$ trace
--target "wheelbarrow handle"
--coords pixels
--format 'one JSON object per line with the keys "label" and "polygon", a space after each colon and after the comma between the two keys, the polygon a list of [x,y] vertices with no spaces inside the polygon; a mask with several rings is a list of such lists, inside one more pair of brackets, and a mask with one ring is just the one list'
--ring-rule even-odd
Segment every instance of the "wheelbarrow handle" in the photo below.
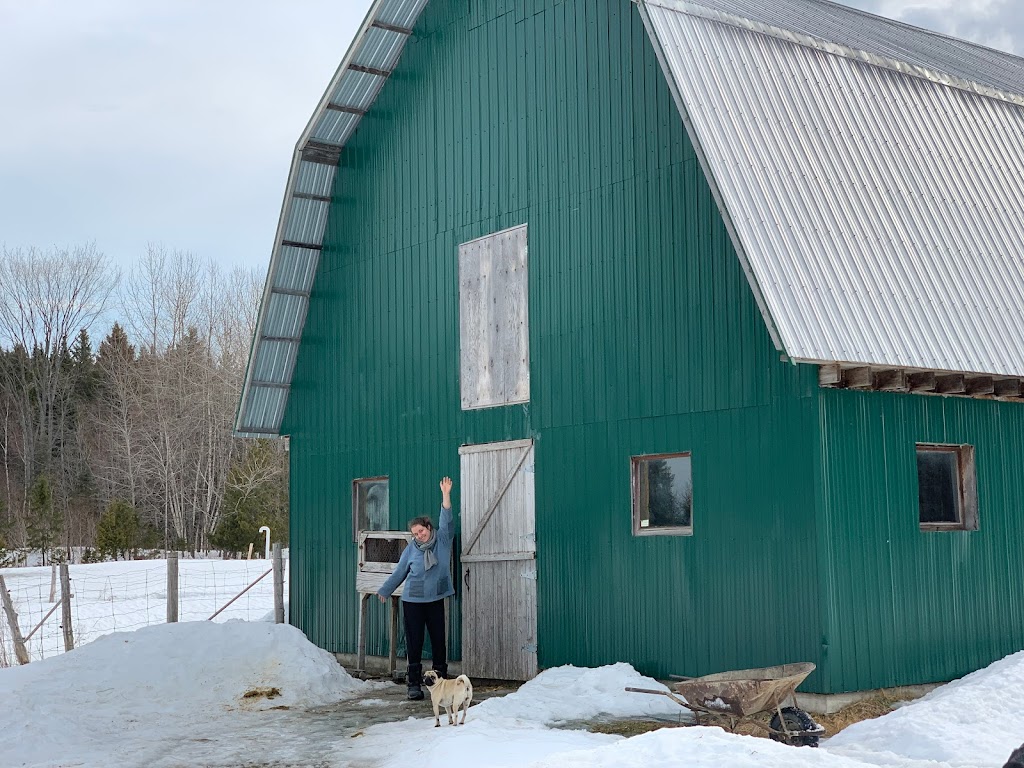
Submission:
{"label": "wheelbarrow handle", "polygon": [[686,700],[667,690],[661,690],[630,687],[626,687],[624,691],[666,696],[685,708],[692,709],[686,701]]}
{"label": "wheelbarrow handle", "polygon": [[670,674],[669,679],[681,681],[689,681],[697,679],[696,677],[676,675],[674,674]]}

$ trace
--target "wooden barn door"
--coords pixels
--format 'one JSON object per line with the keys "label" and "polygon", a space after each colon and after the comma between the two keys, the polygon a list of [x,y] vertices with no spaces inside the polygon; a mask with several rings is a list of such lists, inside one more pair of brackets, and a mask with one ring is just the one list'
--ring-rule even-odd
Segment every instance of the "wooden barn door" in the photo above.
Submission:
{"label": "wooden barn door", "polygon": [[471,677],[511,680],[529,680],[537,674],[537,592],[534,495],[534,450],[532,440],[517,441],[461,447],[462,615],[462,660],[464,672]]}

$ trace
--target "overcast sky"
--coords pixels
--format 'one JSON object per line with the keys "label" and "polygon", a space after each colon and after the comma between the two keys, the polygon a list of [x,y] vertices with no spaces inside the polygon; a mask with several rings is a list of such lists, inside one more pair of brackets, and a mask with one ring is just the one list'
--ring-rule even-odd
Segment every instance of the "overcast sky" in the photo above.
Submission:
{"label": "overcast sky", "polygon": [[[130,267],[150,242],[212,258],[227,269],[238,264],[267,269],[293,147],[370,5],[370,0],[253,0],[243,3],[236,0],[0,0],[0,246],[45,246],[93,242],[123,268]],[[1024,35],[1020,0],[846,0],[849,5],[1021,54]]]}

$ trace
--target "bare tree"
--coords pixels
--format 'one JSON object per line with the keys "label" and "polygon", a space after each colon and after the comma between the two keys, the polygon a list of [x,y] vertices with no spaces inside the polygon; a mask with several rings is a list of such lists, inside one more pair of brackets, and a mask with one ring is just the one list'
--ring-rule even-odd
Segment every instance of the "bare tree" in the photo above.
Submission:
{"label": "bare tree", "polygon": [[144,416],[135,430],[139,450],[136,463],[147,487],[159,489],[158,498],[141,501],[140,512],[163,530],[166,544],[180,541],[193,550],[204,549],[219,518],[227,475],[236,451],[231,429],[259,301],[261,282],[253,271],[236,269],[226,275],[212,262],[201,265],[193,255],[151,246],[125,285],[125,313],[141,347],[135,368],[140,378],[137,408]]}
{"label": "bare tree", "polygon": [[142,351],[153,354],[164,351],[178,343],[188,328],[196,323],[197,303],[202,289],[201,280],[202,270],[198,258],[190,252],[176,251],[169,252],[161,245],[149,244],[145,253],[126,280],[123,293],[123,306],[128,322],[128,326]]}
{"label": "bare tree", "polygon": [[95,540],[100,511],[119,498],[138,511],[145,533],[163,530],[165,546],[180,544],[195,551],[205,549],[222,516],[230,477],[236,478],[231,493],[260,507],[263,498],[281,500],[287,465],[276,452],[270,466],[246,467],[247,446],[231,434],[262,289],[262,276],[251,270],[235,269],[225,273],[211,262],[202,263],[194,255],[151,245],[123,284],[121,313],[128,331],[117,322],[94,354],[86,328],[93,324],[108,302],[116,277],[93,247],[66,251],[4,251],[0,267],[0,459],[4,460],[0,493],[22,539],[28,534],[27,493],[44,471],[53,492],[53,509],[63,514],[64,542],[88,545]]}
{"label": "bare tree", "polygon": [[118,278],[105,256],[91,244],[69,248],[55,247],[45,251],[37,248],[0,249],[0,345],[9,345],[15,354],[3,369],[7,391],[15,394],[22,444],[21,456],[23,488],[28,488],[39,472],[49,468],[60,449],[62,421],[74,386],[75,367],[67,365],[70,343],[81,329],[90,327],[105,310]]}

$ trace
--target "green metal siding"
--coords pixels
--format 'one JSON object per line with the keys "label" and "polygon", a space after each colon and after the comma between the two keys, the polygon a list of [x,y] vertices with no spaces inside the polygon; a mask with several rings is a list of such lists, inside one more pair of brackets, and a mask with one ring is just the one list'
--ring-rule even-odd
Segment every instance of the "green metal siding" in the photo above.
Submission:
{"label": "green metal siding", "polygon": [[[830,691],[855,690],[954,679],[1024,647],[1024,559],[1021,554],[1024,520],[1024,408],[1020,404],[962,398],[825,390],[821,397],[821,460],[825,478],[821,518],[823,601],[828,664],[825,685]],[[919,527],[915,444],[922,443],[974,444],[979,508],[979,531],[922,532]]]}
{"label": "green metal siding", "polygon": [[[540,665],[595,664],[624,660],[651,674],[693,673],[821,658],[815,518],[818,409],[815,371],[779,362],[634,6],[625,0],[577,2],[435,0],[428,5],[394,74],[342,155],[332,209],[282,433],[292,435],[292,620],[316,643],[332,650],[354,651],[356,634],[355,548],[351,541],[350,482],[356,477],[389,475],[393,526],[436,508],[438,476],[458,473],[458,445],[530,437],[535,438]],[[464,413],[459,409],[457,245],[522,222],[529,224],[531,403]],[[695,534],[691,537],[635,537],[631,534],[630,455],[684,450],[693,452]],[[370,652],[385,652],[380,611],[375,602]],[[460,654],[458,599],[452,610],[453,656]],[[820,690],[819,674],[804,687]]]}

